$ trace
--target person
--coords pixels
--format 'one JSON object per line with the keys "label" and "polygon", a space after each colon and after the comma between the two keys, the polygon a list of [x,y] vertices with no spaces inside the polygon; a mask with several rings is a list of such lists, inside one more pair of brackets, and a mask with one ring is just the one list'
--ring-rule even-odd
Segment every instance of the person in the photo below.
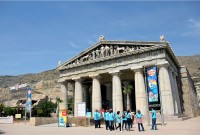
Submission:
{"label": "person", "polygon": [[106,130],[110,129],[109,128],[109,112],[106,110],[104,114],[104,118],[106,126]]}
{"label": "person", "polygon": [[122,117],[122,122],[123,120],[122,125],[122,130],[124,127],[124,125],[126,130],[127,126],[127,116],[126,118],[127,113],[128,112],[124,111]]}
{"label": "person", "polygon": [[70,127],[72,126],[68,123],[66,123],[66,128],[69,127]]}
{"label": "person", "polygon": [[[157,118],[156,112],[152,107],[152,126],[151,130],[155,130],[153,129],[157,130],[156,120]],[[155,127],[155,128],[154,129],[154,127]]]}
{"label": "person", "polygon": [[116,127],[117,119],[117,113],[115,112],[113,112],[114,118],[114,129],[116,129],[117,125]]}
{"label": "person", "polygon": [[121,128],[121,124],[120,111],[117,111],[117,116],[116,114],[118,126],[117,125],[116,130],[119,128],[122,133]]}
{"label": "person", "polygon": [[98,111],[97,109],[94,113],[94,117],[93,115],[94,118],[95,124],[95,130],[98,126]]}
{"label": "person", "polygon": [[114,117],[112,109],[110,109],[109,116],[109,128],[111,132],[114,128]]}
{"label": "person", "polygon": [[131,125],[131,129],[134,123],[135,112],[132,112],[131,115],[131,121],[132,119]]}
{"label": "person", "polygon": [[127,131],[130,131],[131,123],[132,122],[131,118],[131,114],[130,110],[127,111],[127,117],[126,115],[127,119],[128,126]]}
{"label": "person", "polygon": [[101,115],[98,110],[97,117],[97,124],[98,128],[101,128]]}
{"label": "person", "polygon": [[142,123],[142,119],[143,115],[140,111],[141,110],[138,110],[135,116],[136,116],[136,120],[138,124],[138,129],[140,133],[141,129],[140,131],[140,124],[142,128],[142,131],[144,131],[144,128]]}
{"label": "person", "polygon": [[102,116],[104,117],[105,110],[106,109],[102,108]]}

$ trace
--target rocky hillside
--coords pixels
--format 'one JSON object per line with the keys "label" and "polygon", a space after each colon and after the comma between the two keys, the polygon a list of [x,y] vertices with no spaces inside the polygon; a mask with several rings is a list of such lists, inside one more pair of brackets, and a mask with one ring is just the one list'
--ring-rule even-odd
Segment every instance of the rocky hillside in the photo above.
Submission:
{"label": "rocky hillside", "polygon": [[54,70],[45,71],[40,73],[34,74],[28,74],[16,76],[0,76],[0,97],[9,93],[9,87],[14,86],[15,86],[15,84],[25,83],[29,84],[32,88],[33,90],[33,94],[32,98],[35,100],[41,99],[48,95],[48,97],[55,99],[55,98],[59,96],[59,94],[60,86],[58,82],[59,74],[57,70],[53,69]]}
{"label": "rocky hillside", "polygon": [[45,81],[52,80],[58,80],[59,75],[58,71],[57,71],[53,69],[54,70],[45,71],[40,73],[34,74],[28,74],[16,76],[0,76],[0,86],[1,88],[15,85],[17,83],[24,83],[22,82],[27,83],[34,84],[41,81],[41,80]]}
{"label": "rocky hillside", "polygon": [[193,56],[179,56],[177,57],[179,61],[181,64],[182,65],[187,67],[192,77],[193,79],[194,77],[194,81],[200,81],[200,55],[195,55]]}

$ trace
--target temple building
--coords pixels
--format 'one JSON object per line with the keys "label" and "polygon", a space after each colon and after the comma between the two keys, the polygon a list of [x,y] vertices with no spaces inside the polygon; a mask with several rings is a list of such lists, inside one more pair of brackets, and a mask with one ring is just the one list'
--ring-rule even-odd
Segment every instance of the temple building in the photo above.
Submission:
{"label": "temple building", "polygon": [[93,113],[96,110],[108,109],[112,108],[113,110],[122,112],[124,110],[130,109],[134,111],[139,110],[145,115],[149,112],[150,108],[156,108],[157,110],[161,110],[164,115],[169,115],[186,114],[192,116],[199,116],[198,102],[189,74],[186,68],[181,66],[176,57],[169,43],[164,40],[164,36],[160,36],[161,40],[158,42],[136,41],[113,41],[105,40],[103,36],[100,35],[99,42],[95,44],[83,52],[58,66],[57,69],[60,73],[59,81],[61,84],[61,98],[63,101],[60,105],[60,109],[67,109],[68,85],[69,83],[73,87],[74,93],[74,116],[78,116],[78,104],[84,102],[86,105],[86,110]]}

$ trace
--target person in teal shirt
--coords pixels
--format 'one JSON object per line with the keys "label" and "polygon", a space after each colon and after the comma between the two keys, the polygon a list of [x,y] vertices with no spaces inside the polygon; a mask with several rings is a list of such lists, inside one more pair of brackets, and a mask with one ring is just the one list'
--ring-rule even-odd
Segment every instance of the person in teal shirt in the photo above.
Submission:
{"label": "person in teal shirt", "polygon": [[122,133],[121,128],[121,124],[120,111],[117,111],[116,120],[117,118],[118,127],[117,125],[116,130],[119,128]]}
{"label": "person in teal shirt", "polygon": [[98,128],[101,128],[101,115],[98,110],[97,115],[97,124]]}
{"label": "person in teal shirt", "polygon": [[114,115],[112,109],[110,109],[109,116],[109,127],[110,131],[114,130]]}
{"label": "person in teal shirt", "polygon": [[104,114],[104,117],[106,126],[106,130],[110,129],[109,128],[109,112],[106,110]]}
{"label": "person in teal shirt", "polygon": [[127,131],[130,131],[131,123],[132,122],[131,117],[131,113],[129,109],[127,112],[127,117],[126,115],[128,126]]}
{"label": "person in teal shirt", "polygon": [[140,124],[142,128],[142,131],[144,131],[144,128],[142,123],[142,119],[143,115],[140,111],[141,110],[138,110],[135,116],[136,116],[136,120],[138,124],[138,129],[140,133],[141,129],[140,131]]}
{"label": "person in teal shirt", "polygon": [[95,128],[99,127],[98,126],[98,111],[97,109],[94,113],[93,117],[94,117],[95,124]]}
{"label": "person in teal shirt", "polygon": [[122,130],[124,127],[124,125],[126,130],[127,126],[127,119],[126,115],[127,117],[127,113],[128,112],[124,111],[122,117],[122,121],[123,119],[122,124]]}
{"label": "person in teal shirt", "polygon": [[[156,112],[152,107],[152,126],[151,130],[155,130],[153,129],[157,130],[156,120],[157,118]],[[155,127],[155,128],[154,129],[154,127]]]}

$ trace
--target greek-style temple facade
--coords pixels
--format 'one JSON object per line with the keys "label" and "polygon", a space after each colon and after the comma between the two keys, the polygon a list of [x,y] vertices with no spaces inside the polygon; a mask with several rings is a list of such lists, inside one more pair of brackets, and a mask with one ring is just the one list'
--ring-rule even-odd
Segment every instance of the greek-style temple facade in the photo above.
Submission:
{"label": "greek-style temple facade", "polygon": [[[181,82],[180,65],[175,55],[168,42],[162,41],[158,42],[130,41],[108,41],[101,37],[100,41],[78,55],[57,67],[60,72],[60,77],[59,81],[61,84],[61,98],[63,101],[60,105],[60,109],[68,109],[67,106],[68,83],[72,84],[74,92],[74,116],[77,116],[77,104],[85,101],[87,110],[91,110],[92,114],[95,110],[107,109],[111,108],[115,111],[121,111],[129,109],[134,110],[140,109],[143,114],[147,114],[149,107],[153,107],[162,108],[164,115],[173,115],[183,113],[184,110],[183,105],[181,91]],[[130,85],[132,86],[131,92],[127,94],[123,92],[125,86]],[[156,73],[156,80],[151,81],[148,77],[149,73]],[[155,66],[155,71],[151,72],[147,69]],[[150,87],[156,84],[157,94],[153,89]]]}

